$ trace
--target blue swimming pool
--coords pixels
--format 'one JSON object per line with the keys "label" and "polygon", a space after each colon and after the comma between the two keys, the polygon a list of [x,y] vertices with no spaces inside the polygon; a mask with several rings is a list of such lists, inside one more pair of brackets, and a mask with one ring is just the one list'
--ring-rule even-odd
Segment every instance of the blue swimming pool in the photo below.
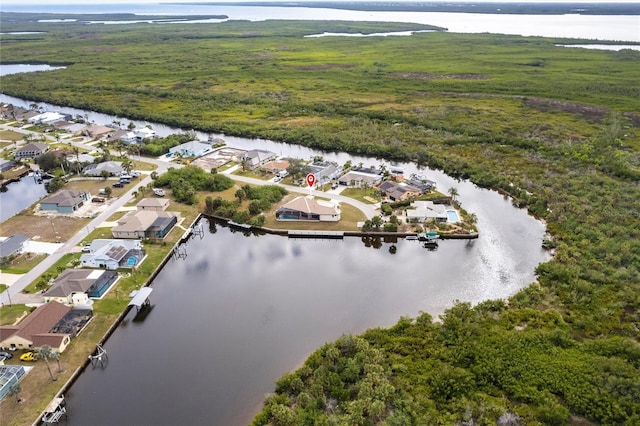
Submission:
{"label": "blue swimming pool", "polygon": [[447,214],[448,222],[459,222],[459,218],[457,212],[454,210],[447,210]]}

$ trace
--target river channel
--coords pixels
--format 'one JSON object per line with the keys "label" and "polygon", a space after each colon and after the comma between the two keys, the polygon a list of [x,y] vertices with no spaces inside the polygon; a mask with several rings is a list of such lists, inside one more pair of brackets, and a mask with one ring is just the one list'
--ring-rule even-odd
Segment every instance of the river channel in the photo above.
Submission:
{"label": "river channel", "polygon": [[[153,282],[152,309],[143,321],[134,320],[135,312],[130,312],[105,345],[110,360],[106,368],[87,368],[67,394],[70,425],[116,425],[133,424],[176,425],[246,425],[260,408],[264,394],[274,390],[274,381],[303,362],[312,351],[346,333],[359,333],[372,327],[393,325],[401,316],[417,316],[421,311],[437,316],[457,300],[475,303],[488,299],[507,297],[535,280],[534,267],[550,257],[541,247],[545,225],[512,206],[509,199],[466,181],[458,181],[440,172],[408,163],[394,163],[342,153],[324,152],[273,141],[211,135],[222,138],[231,146],[242,148],[264,148],[285,156],[308,158],[317,155],[342,163],[350,159],[355,164],[396,166],[408,173],[419,173],[436,182],[442,192],[455,185],[464,208],[478,216],[479,240],[444,240],[436,251],[428,251],[414,241],[397,241],[395,254],[390,253],[390,242],[369,248],[357,237],[338,240],[289,239],[278,236],[247,236],[203,219],[204,237],[189,240],[186,259],[170,261]],[[123,118],[40,103],[45,110],[60,110],[106,124]],[[0,101],[28,107],[31,101],[1,95]],[[183,131],[150,123],[160,135]]]}

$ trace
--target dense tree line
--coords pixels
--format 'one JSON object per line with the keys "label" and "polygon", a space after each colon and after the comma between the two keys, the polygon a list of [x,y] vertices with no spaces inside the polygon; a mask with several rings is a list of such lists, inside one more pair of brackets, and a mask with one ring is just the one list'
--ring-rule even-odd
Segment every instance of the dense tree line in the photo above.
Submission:
{"label": "dense tree line", "polygon": [[233,180],[226,176],[221,174],[213,174],[207,173],[199,167],[191,166],[178,169],[172,168],[166,173],[158,177],[155,182],[156,187],[170,187],[177,201],[187,204],[193,204],[197,203],[197,191],[220,192],[230,188],[234,185]]}
{"label": "dense tree line", "polygon": [[[205,200],[205,213],[208,214],[230,219],[237,223],[246,223],[261,227],[264,222],[264,217],[261,213],[270,209],[273,204],[279,202],[288,193],[283,187],[276,185],[267,185],[255,187],[248,185],[244,185],[234,193],[238,201],[225,200],[221,197],[214,198],[209,196]],[[243,200],[250,200],[247,209],[241,209]]]}

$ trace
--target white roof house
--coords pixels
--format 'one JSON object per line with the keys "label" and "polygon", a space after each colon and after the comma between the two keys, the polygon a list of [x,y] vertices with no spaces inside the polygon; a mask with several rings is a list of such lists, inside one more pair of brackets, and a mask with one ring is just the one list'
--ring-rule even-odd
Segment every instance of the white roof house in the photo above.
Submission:
{"label": "white roof house", "polygon": [[[140,240],[101,239],[97,239],[92,241],[89,247],[89,253],[82,254],[80,258],[81,266],[85,267],[104,268],[110,270],[114,270],[118,268],[134,266],[130,262],[136,265],[141,261],[144,256],[144,252]],[[131,259],[135,259],[135,264]]]}
{"label": "white roof house", "polygon": [[56,112],[45,112],[32,117],[27,120],[29,123],[40,124],[51,124],[57,121],[65,120],[69,116]]}
{"label": "white roof house", "polygon": [[428,220],[435,219],[441,222],[447,222],[447,210],[445,205],[441,204],[435,204],[431,201],[415,201],[410,204],[412,208],[405,211],[408,221],[424,222]]}
{"label": "white roof house", "polygon": [[340,185],[352,186],[359,187],[367,185],[370,186],[374,186],[378,184],[382,181],[383,177],[381,174],[377,174],[357,171],[351,171],[337,178]]}
{"label": "white roof house", "polygon": [[136,137],[138,141],[142,141],[144,139],[151,139],[156,137],[156,132],[148,127],[144,127],[144,128],[134,130],[135,137]]}
{"label": "white roof house", "polygon": [[205,142],[195,141],[190,141],[170,148],[169,152],[173,155],[179,155],[185,157],[199,157],[211,151],[212,149],[212,145]]}

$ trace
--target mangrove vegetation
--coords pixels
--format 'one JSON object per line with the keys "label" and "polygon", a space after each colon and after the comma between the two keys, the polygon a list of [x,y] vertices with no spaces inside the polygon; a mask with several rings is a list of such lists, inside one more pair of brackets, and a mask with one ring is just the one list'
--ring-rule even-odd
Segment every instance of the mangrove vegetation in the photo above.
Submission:
{"label": "mangrove vegetation", "polygon": [[[325,149],[416,162],[500,191],[547,223],[549,236],[544,244],[555,252],[552,260],[537,267],[538,281],[506,300],[488,301],[475,306],[460,302],[437,319],[425,313],[415,319],[403,318],[391,329],[373,329],[358,337],[344,337],[312,354],[302,367],[280,379],[254,424],[392,424],[640,424],[640,184],[640,52],[571,49],[555,46],[572,40],[424,31],[408,37],[303,37],[324,32],[378,32],[428,28],[411,24],[327,22],[228,22],[212,25],[92,25],[3,21],[3,31],[42,31],[31,35],[3,35],[0,50],[3,63],[44,63],[66,66],[60,70],[3,76],[2,92],[36,102],[48,102],[197,130],[271,139]],[[182,177],[172,171],[158,184],[184,191],[187,203],[194,189],[228,186],[212,173]],[[237,195],[239,202],[255,198],[254,211],[267,207],[251,189]],[[206,207],[212,211],[225,207],[233,217],[235,207],[210,198]]]}

